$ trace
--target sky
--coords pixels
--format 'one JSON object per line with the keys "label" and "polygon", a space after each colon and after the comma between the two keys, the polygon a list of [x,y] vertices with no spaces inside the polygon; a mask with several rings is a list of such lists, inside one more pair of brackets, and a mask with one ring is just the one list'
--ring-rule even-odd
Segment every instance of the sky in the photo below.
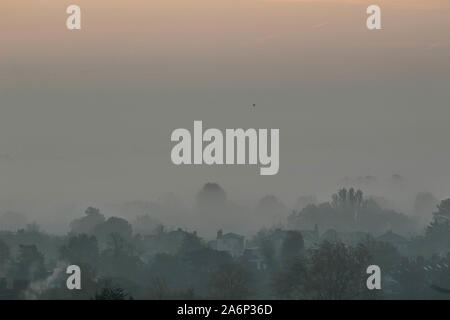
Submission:
{"label": "sky", "polygon": [[[375,176],[381,183],[371,191],[384,195],[392,190],[385,186],[394,173],[408,180],[407,193],[430,190],[439,200],[450,195],[450,131],[448,121],[450,117],[450,2],[446,0],[392,0],[388,1],[340,0],[157,0],[99,1],[75,0],[1,0],[0,8],[0,212],[7,210],[22,211],[33,217],[67,218],[66,208],[96,206],[115,201],[152,200],[167,192],[174,192],[184,198],[192,198],[206,181],[219,182],[237,202],[274,194],[290,206],[299,195],[315,194],[326,200],[344,177]],[[280,128],[280,172],[274,176],[260,176],[256,166],[174,166],[170,159],[170,133],[177,128],[193,129],[193,120],[201,120],[206,128]],[[72,4],[80,5],[82,12],[82,31],[70,31],[65,28],[66,8]],[[365,26],[367,5],[380,4],[383,30],[369,31]]]}

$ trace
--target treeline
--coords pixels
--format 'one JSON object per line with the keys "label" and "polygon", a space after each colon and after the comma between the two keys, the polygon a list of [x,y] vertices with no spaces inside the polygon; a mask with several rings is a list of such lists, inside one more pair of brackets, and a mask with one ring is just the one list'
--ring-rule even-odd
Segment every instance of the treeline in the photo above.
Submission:
{"label": "treeline", "polygon": [[[371,199],[365,199],[361,191],[341,189],[326,203],[308,205],[290,216],[285,226],[263,229],[253,236],[246,239],[240,235],[218,231],[216,239],[207,241],[194,232],[178,229],[169,229],[157,223],[147,214],[138,219],[147,231],[136,232],[126,219],[115,217],[106,218],[97,208],[89,207],[83,216],[72,221],[69,234],[62,236],[54,236],[41,231],[35,223],[19,230],[0,232],[0,299],[432,299],[447,299],[450,284],[450,198],[441,202],[433,214],[433,220],[420,236],[403,237],[393,231],[409,223],[410,218],[405,215],[382,208]],[[65,268],[71,264],[79,265],[82,271],[82,290],[67,290]],[[373,264],[380,266],[382,273],[382,290],[369,291],[366,286],[366,268]]]}

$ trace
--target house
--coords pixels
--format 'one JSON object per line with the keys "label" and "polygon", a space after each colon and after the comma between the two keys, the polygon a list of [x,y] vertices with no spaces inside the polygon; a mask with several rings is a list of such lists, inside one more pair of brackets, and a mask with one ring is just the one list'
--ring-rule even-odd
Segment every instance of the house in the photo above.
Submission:
{"label": "house", "polygon": [[224,234],[222,230],[218,230],[216,240],[212,244],[213,248],[219,251],[223,251],[227,252],[234,258],[241,257],[244,252],[245,247],[244,242],[245,237],[234,233],[230,233]]}
{"label": "house", "polygon": [[271,245],[274,251],[275,257],[280,260],[285,241],[289,236],[291,234],[295,233],[300,234],[303,241],[303,248],[308,249],[315,246],[319,240],[317,227],[314,231],[308,230],[288,230],[276,229],[272,231],[267,235],[266,239]]}
{"label": "house", "polygon": [[314,228],[314,230],[299,230],[303,238],[304,243],[304,247],[307,249],[314,247],[320,242],[320,239],[318,225],[316,224]]}
{"label": "house", "polygon": [[391,231],[387,231],[386,233],[376,238],[377,241],[389,243],[395,247],[401,252],[406,252],[407,250],[408,244],[408,240],[400,235],[397,234]]}
{"label": "house", "polygon": [[183,245],[189,242],[188,240],[193,240],[197,239],[197,232],[189,232],[179,228],[172,231],[165,232],[167,231],[162,230],[156,234],[145,235],[142,239],[143,246],[142,247],[144,253],[140,257],[145,260],[143,261],[147,261],[156,254],[159,253],[176,254],[179,250],[183,248]]}
{"label": "house", "polygon": [[262,256],[261,252],[259,247],[247,247],[244,251],[243,255],[242,256],[242,261],[251,266],[258,271],[265,270],[267,267]]}

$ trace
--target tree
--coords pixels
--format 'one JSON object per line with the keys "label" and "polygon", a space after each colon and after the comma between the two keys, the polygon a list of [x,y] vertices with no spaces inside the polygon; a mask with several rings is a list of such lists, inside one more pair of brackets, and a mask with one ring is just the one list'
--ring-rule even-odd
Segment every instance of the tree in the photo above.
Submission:
{"label": "tree", "polygon": [[231,255],[227,252],[214,250],[210,248],[204,247],[204,248],[193,250],[178,254],[179,258],[183,264],[184,271],[188,281],[184,285],[184,287],[189,287],[195,290],[196,293],[202,295],[207,295],[208,293],[209,279],[211,274],[215,271],[222,265],[229,264],[233,262]]}
{"label": "tree", "polygon": [[142,280],[145,265],[138,255],[134,246],[117,233],[111,233],[107,242],[107,248],[101,254],[99,261],[99,268],[104,276],[114,278],[118,277],[125,278],[129,280],[137,282]]}
{"label": "tree", "polygon": [[441,201],[439,205],[437,205],[438,211],[433,213],[434,222],[436,223],[443,224],[450,224],[450,198],[445,200]]}
{"label": "tree", "polygon": [[226,192],[222,188],[219,184],[215,183],[206,183],[198,194],[197,197],[197,203],[200,208],[206,206],[206,208],[216,205],[222,206],[226,204],[227,198]]}
{"label": "tree", "polygon": [[75,264],[82,263],[87,263],[92,265],[96,265],[98,261],[99,253],[98,245],[97,240],[95,236],[90,236],[86,234],[79,234],[69,238],[67,244],[63,245],[60,249],[60,254],[61,258]]}
{"label": "tree", "polygon": [[411,230],[412,220],[406,215],[394,211],[381,208],[373,199],[364,199],[362,191],[351,188],[347,190],[344,188],[333,194],[331,202],[322,203],[318,205],[310,205],[306,207],[299,212],[294,212],[288,219],[290,226],[294,228],[301,228],[308,227],[312,228],[317,224],[323,229],[334,229],[342,232],[361,231],[377,233],[383,232],[388,228],[400,233]]}
{"label": "tree", "polygon": [[431,193],[427,192],[420,192],[416,195],[414,203],[414,213],[416,217],[422,221],[423,221],[429,220],[433,211],[439,203],[438,201]]}
{"label": "tree", "polygon": [[173,289],[169,287],[164,279],[159,278],[155,278],[151,283],[150,287],[149,296],[151,299],[158,300],[194,300],[194,292],[191,288],[185,289]]}
{"label": "tree", "polygon": [[96,293],[94,297],[94,300],[125,300],[127,299],[132,300],[132,297],[121,288],[119,287],[103,287],[100,293]]}
{"label": "tree", "polygon": [[424,258],[420,257],[415,258],[403,258],[401,264],[398,269],[393,275],[394,279],[398,282],[400,286],[400,290],[401,298],[406,299],[423,299],[424,293],[429,287],[426,277],[425,262]]}
{"label": "tree", "polygon": [[239,300],[248,298],[249,296],[250,275],[247,269],[240,265],[234,263],[221,265],[213,274],[210,279],[210,287],[211,297],[215,299],[232,300]]}
{"label": "tree", "polygon": [[387,242],[377,241],[371,237],[367,237],[361,244],[366,248],[370,255],[370,263],[377,265],[386,273],[394,271],[397,269],[401,261],[401,256],[396,247],[391,244]]}
{"label": "tree", "polygon": [[268,271],[276,273],[283,264],[289,262],[289,260],[302,254],[304,247],[304,243],[303,238],[300,232],[291,230],[286,231],[278,228],[268,230],[264,229],[260,230],[254,238],[253,242],[259,249],[261,256]]}
{"label": "tree", "polygon": [[123,237],[118,233],[113,232],[109,236],[108,246],[108,250],[112,252],[112,256],[116,258],[120,258],[125,256],[129,256],[133,255],[133,247],[123,239]]}
{"label": "tree", "polygon": [[186,265],[185,261],[177,255],[173,255],[164,253],[157,253],[153,258],[150,264],[150,270],[149,275],[151,275],[151,282],[156,278],[167,283],[168,286],[175,287],[175,286],[182,287],[186,287],[190,285],[190,275],[189,270]]}
{"label": "tree", "polygon": [[309,196],[301,196],[298,198],[294,207],[294,209],[298,211],[303,209],[309,205],[316,205],[318,204],[317,197],[313,195]]}
{"label": "tree", "polygon": [[297,257],[289,261],[285,266],[274,278],[272,282],[272,289],[276,298],[281,299],[304,299],[307,297],[307,293],[305,289],[306,280],[308,276],[307,266],[305,261],[301,258]]}
{"label": "tree", "polygon": [[0,238],[0,266],[2,266],[9,260],[10,256],[10,249],[8,245],[3,241]]}
{"label": "tree", "polygon": [[260,251],[265,264],[270,271],[275,271],[278,267],[278,262],[276,254],[276,250],[273,243],[268,239],[261,239],[259,243],[260,247]]}
{"label": "tree", "polygon": [[143,235],[154,234],[156,234],[158,229],[162,226],[161,222],[158,221],[158,220],[151,217],[147,214],[145,214],[137,217],[133,225],[133,227],[135,231],[135,233],[139,233]]}
{"label": "tree", "polygon": [[26,280],[34,280],[39,279],[45,277],[47,273],[44,266],[44,255],[37,249],[36,245],[19,245],[19,251],[18,258],[14,265],[13,269],[14,277],[19,279]]}
{"label": "tree", "polygon": [[70,225],[71,233],[79,233],[92,234],[95,227],[105,221],[105,217],[101,214],[99,209],[91,207],[88,207],[85,212],[85,216],[81,218],[73,220]]}
{"label": "tree", "polygon": [[203,249],[205,246],[201,239],[199,238],[195,232],[194,233],[190,233],[186,232],[183,239],[180,247],[178,250],[178,254],[183,255]]}
{"label": "tree", "polygon": [[301,255],[304,248],[304,241],[302,236],[299,231],[287,231],[285,239],[283,241],[281,248],[281,259],[283,263],[287,263],[291,260],[297,258]]}
{"label": "tree", "polygon": [[370,260],[370,256],[367,250],[364,246],[360,245],[356,247],[349,247],[340,242],[332,242],[325,241],[320,245],[318,249],[311,250],[308,271],[308,277],[305,284],[306,290],[311,298],[316,299],[334,300],[345,299],[355,299],[362,298],[367,290],[365,286],[366,278],[366,269]]}
{"label": "tree", "polygon": [[280,224],[284,219],[288,216],[289,212],[288,208],[274,195],[268,195],[260,199],[256,207],[256,211],[258,218],[264,225],[268,226]]}
{"label": "tree", "polygon": [[437,207],[439,210],[433,213],[433,221],[427,226],[425,236],[423,240],[428,251],[431,252],[441,254],[446,254],[450,249],[450,198],[442,201]]}
{"label": "tree", "polygon": [[126,220],[122,218],[115,217],[111,217],[102,223],[97,225],[94,229],[94,234],[97,235],[98,239],[103,241],[107,241],[110,237],[111,234],[115,234],[119,235],[123,239],[127,240],[131,239],[132,233],[132,227],[130,223]]}

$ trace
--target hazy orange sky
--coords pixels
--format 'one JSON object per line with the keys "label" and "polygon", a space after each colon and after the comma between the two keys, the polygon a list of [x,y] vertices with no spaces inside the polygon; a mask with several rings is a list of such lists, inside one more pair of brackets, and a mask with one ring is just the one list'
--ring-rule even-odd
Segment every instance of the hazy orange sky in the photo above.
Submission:
{"label": "hazy orange sky", "polygon": [[[33,73],[41,79],[40,72],[48,72],[49,64],[60,66],[70,62],[72,68],[90,68],[89,62],[104,64],[113,63],[118,59],[129,68],[131,63],[140,70],[143,63],[151,63],[151,59],[173,60],[187,66],[186,62],[205,60],[219,62],[222,57],[243,61],[247,56],[253,59],[277,57],[280,51],[285,58],[300,59],[310,56],[325,56],[335,49],[341,52],[352,50],[355,45],[361,50],[382,51],[417,49],[424,55],[436,54],[434,48],[449,47],[449,18],[450,2],[445,0],[401,0],[377,1],[383,10],[383,31],[370,33],[365,28],[365,8],[374,1],[358,0],[196,0],[109,1],[3,0],[0,6],[0,36],[2,40],[2,56],[8,61],[4,67],[14,68],[18,64],[36,69],[46,68]],[[83,19],[81,31],[71,32],[65,29],[66,7],[74,2],[82,8]],[[415,54],[410,50],[402,55],[407,58]],[[380,70],[377,65],[372,71]],[[398,67],[396,61],[391,62]]]}
{"label": "hazy orange sky", "polygon": [[[0,201],[3,209],[27,210],[33,208],[45,211],[55,203],[76,202],[93,205],[114,200],[152,199],[162,192],[173,191],[190,197],[206,181],[217,181],[237,196],[247,193],[250,197],[273,193],[291,203],[300,194],[331,194],[342,176],[403,174],[418,182],[416,189],[427,189],[444,198],[450,189],[450,131],[448,126],[450,98],[450,1],[446,0],[313,0],[129,0],[125,1],[87,0],[0,0],[0,174]],[[170,133],[175,128],[192,126],[194,120],[203,120],[206,127],[227,128],[280,128],[280,174],[262,179],[255,168],[211,167],[193,167],[175,168],[170,161]],[[378,3],[382,9],[382,31],[368,31],[365,26],[366,6]],[[65,28],[66,6],[76,4],[82,8],[82,31],[70,31]],[[256,111],[247,107],[257,103]]]}

